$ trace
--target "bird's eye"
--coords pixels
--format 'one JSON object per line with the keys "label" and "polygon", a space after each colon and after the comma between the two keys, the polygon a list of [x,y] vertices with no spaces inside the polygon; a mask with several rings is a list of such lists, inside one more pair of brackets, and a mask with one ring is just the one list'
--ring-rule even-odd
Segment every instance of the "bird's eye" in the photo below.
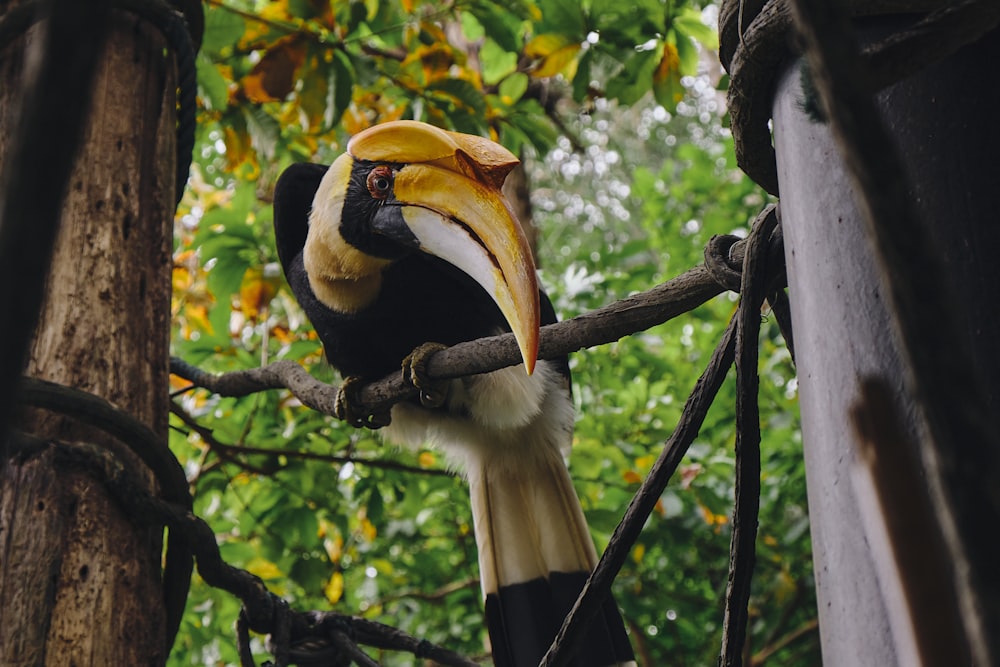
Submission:
{"label": "bird's eye", "polygon": [[380,165],[373,168],[369,173],[367,179],[367,187],[372,197],[378,199],[384,199],[389,196],[393,181],[393,173],[391,167],[384,165]]}

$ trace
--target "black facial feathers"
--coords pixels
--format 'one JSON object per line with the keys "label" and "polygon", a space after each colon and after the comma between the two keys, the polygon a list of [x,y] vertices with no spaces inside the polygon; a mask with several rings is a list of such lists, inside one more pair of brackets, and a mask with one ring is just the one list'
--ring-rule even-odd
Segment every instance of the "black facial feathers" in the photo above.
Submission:
{"label": "black facial feathers", "polygon": [[348,243],[369,255],[392,260],[399,259],[419,247],[417,241],[403,220],[400,202],[395,197],[392,187],[395,176],[405,165],[390,163],[354,160],[343,207],[340,231],[342,236]]}

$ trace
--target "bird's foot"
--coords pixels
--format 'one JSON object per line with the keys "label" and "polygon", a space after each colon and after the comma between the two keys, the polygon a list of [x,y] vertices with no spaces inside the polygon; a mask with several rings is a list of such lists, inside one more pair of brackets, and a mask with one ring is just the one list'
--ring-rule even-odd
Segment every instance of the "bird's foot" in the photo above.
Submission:
{"label": "bird's foot", "polygon": [[363,404],[358,393],[364,382],[361,377],[355,376],[344,378],[335,398],[335,416],[357,428],[365,427],[371,429],[377,429],[387,425],[391,422],[390,411],[371,412],[360,408]]}
{"label": "bird's foot", "polygon": [[402,361],[402,372],[404,380],[419,390],[420,403],[425,407],[434,408],[441,407],[447,398],[448,380],[436,380],[426,377],[426,363],[432,355],[449,347],[440,343],[428,342],[417,347]]}

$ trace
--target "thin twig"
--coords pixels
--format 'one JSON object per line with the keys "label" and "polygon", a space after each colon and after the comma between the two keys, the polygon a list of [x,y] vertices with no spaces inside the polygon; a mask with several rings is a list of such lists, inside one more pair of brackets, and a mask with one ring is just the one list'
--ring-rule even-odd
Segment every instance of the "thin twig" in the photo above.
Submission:
{"label": "thin twig", "polygon": [[208,448],[227,460],[259,474],[269,474],[268,472],[250,465],[236,457],[237,454],[316,461],[334,464],[350,464],[423,475],[455,477],[456,473],[448,469],[419,467],[402,463],[389,459],[369,459],[346,455],[323,454],[315,452],[276,448],[266,448],[243,445],[235,445],[221,442],[210,429],[206,428],[174,402],[171,406],[171,412],[180,419],[207,444]]}
{"label": "thin twig", "polygon": [[435,602],[439,601],[457,592],[469,589],[477,589],[481,586],[478,578],[468,578],[464,580],[451,582],[433,591],[423,591],[412,589],[404,590],[380,597],[371,606],[376,607],[404,599],[416,599]]}
{"label": "thin twig", "polygon": [[349,617],[331,612],[312,612],[307,615],[313,626],[314,632],[319,636],[338,629],[348,628],[357,642],[380,649],[410,652],[418,658],[426,658],[450,667],[477,667],[477,664],[458,653],[416,638],[395,628],[367,619],[356,617]]}
{"label": "thin twig", "polygon": [[774,654],[802,638],[818,631],[819,627],[818,619],[811,619],[800,626],[791,632],[779,638],[772,643],[766,646],[757,653],[753,655],[751,662],[752,667],[757,667],[764,664]]}

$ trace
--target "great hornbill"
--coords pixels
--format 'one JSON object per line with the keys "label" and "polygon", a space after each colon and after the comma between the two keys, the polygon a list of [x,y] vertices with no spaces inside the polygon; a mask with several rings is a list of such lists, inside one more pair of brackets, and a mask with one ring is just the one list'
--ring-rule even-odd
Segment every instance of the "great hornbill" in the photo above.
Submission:
{"label": "great hornbill", "polygon": [[[376,126],[356,135],[332,166],[294,164],[281,175],[274,193],[274,223],[279,256],[290,286],[321,339],[329,362],[350,382],[373,380],[399,369],[406,358],[419,371],[419,352],[429,343],[448,345],[513,330],[525,364],[439,384],[426,383],[422,399],[395,404],[383,438],[399,445],[438,447],[469,481],[487,623],[496,665],[518,667],[538,664],[597,561],[595,550],[563,459],[571,444],[574,419],[567,358],[536,362],[540,323],[554,323],[556,315],[546,295],[538,289],[531,252],[522,230],[499,188],[518,160],[506,149],[484,138],[445,131],[421,122],[397,121]],[[633,656],[616,604],[609,598],[573,662],[581,666],[632,664]]]}

